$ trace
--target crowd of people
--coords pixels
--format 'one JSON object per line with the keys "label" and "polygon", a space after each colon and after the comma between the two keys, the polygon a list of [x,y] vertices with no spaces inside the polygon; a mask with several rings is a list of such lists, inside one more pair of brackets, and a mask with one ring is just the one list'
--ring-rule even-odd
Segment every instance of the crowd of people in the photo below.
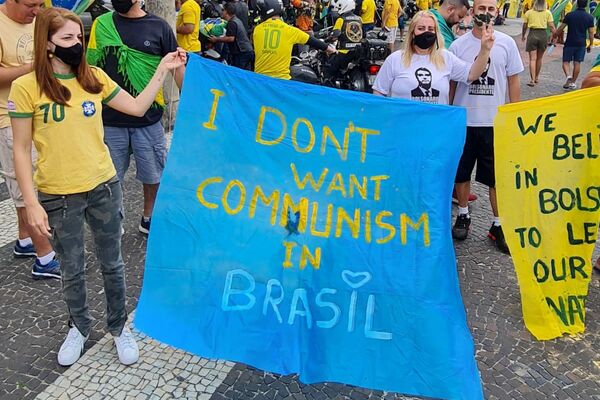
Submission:
{"label": "crowd of people", "polygon": [[[85,281],[84,250],[84,223],[89,226],[102,272],[107,302],[107,327],[114,338],[120,362],[129,366],[139,358],[138,346],[126,325],[124,266],[121,251],[123,208],[122,183],[133,155],[136,165],[136,177],[143,185],[143,205],[138,230],[144,234],[150,233],[152,213],[167,154],[165,134],[161,120],[165,105],[162,86],[170,72],[181,88],[189,53],[200,53],[203,44],[199,37],[201,10],[196,0],[181,0],[175,33],[165,20],[144,11],[141,0],[112,0],[114,11],[96,18],[87,43],[79,16],[60,8],[43,9],[44,0],[7,0],[0,8],[0,162],[7,186],[17,210],[18,237],[14,246],[15,257],[35,257],[31,276],[36,279],[53,278],[62,279],[62,291],[68,309],[70,330],[57,355],[60,365],[71,365],[80,357],[91,328]],[[299,8],[294,27],[283,20],[285,8],[281,0],[257,0],[254,6],[235,0],[226,3],[221,16],[227,21],[224,34],[210,39],[211,43],[228,45],[230,65],[281,79],[290,79],[290,62],[294,47],[309,46],[332,54],[329,76],[347,64],[349,55],[365,33],[377,28],[386,33],[392,53],[384,62],[373,86],[374,95],[402,98],[429,103],[463,106],[467,109],[466,141],[454,184],[459,211],[451,233],[456,240],[466,240],[472,223],[469,208],[471,175],[476,166],[475,180],[488,187],[493,219],[488,235],[502,252],[510,253],[503,234],[496,202],[493,137],[493,121],[499,105],[520,100],[519,74],[525,69],[514,39],[492,28],[499,9],[496,0],[475,0],[473,6],[466,0],[445,0],[434,5],[423,1],[404,34],[403,8],[399,0],[386,0],[378,20],[374,0],[331,0],[333,44],[313,37],[314,0],[293,0],[289,6]],[[538,84],[544,51],[568,27],[563,59],[569,89],[576,82],[585,52],[592,45],[585,42],[586,32],[593,39],[586,0],[577,0],[576,8],[555,28],[545,0],[535,0],[533,8],[524,14],[523,37],[530,60],[530,86]],[[600,86],[600,56],[581,86]],[[256,6],[262,21],[250,29],[249,10]],[[395,51],[396,44],[406,38],[401,50]],[[594,265],[600,271],[600,258]]]}

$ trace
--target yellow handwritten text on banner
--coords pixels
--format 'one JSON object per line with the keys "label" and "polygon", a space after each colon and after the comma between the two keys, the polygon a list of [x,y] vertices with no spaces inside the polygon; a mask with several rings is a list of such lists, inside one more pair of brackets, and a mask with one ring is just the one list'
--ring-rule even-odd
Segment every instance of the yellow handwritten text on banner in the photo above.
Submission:
{"label": "yellow handwritten text on banner", "polygon": [[600,103],[600,87],[536,100],[500,106],[494,125],[495,167],[499,211],[519,281],[525,325],[539,341],[559,337],[564,333],[573,334],[584,332],[585,306],[592,267],[592,253],[597,238],[600,213],[600,113],[598,107]]}

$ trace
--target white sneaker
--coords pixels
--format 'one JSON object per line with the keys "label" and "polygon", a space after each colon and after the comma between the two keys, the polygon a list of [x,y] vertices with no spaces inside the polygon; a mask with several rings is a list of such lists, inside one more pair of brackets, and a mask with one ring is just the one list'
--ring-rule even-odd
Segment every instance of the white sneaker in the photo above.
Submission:
{"label": "white sneaker", "polygon": [[119,337],[113,336],[114,341],[117,349],[119,360],[122,364],[127,365],[133,364],[138,361],[139,357],[139,351],[138,346],[133,335],[130,330],[126,327],[124,327]]}
{"label": "white sneaker", "polygon": [[80,357],[83,351],[84,345],[88,338],[83,336],[76,327],[72,327],[69,331],[65,340],[61,346],[58,355],[58,363],[62,366],[69,366],[75,363]]}

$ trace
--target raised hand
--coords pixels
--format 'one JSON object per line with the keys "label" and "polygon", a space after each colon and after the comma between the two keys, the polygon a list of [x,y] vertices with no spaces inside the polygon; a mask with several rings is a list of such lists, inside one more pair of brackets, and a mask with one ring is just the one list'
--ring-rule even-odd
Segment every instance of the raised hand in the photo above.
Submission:
{"label": "raised hand", "polygon": [[482,49],[484,49],[490,52],[492,48],[494,43],[494,32],[493,27],[489,24],[485,24],[482,28],[482,32],[481,45]]}
{"label": "raised hand", "polygon": [[167,70],[173,70],[185,64],[187,60],[187,53],[182,48],[178,48],[176,51],[169,53],[163,57],[160,63],[160,66]]}

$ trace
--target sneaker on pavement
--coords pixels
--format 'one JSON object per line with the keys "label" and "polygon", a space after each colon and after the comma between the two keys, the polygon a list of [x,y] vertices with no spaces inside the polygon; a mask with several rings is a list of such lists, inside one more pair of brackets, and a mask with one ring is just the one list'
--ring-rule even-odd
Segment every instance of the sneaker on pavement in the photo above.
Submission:
{"label": "sneaker on pavement", "polygon": [[29,244],[25,246],[20,245],[18,240],[17,240],[15,245],[13,251],[14,256],[18,258],[30,257],[34,257],[36,256],[36,252],[35,248],[33,244]]}
{"label": "sneaker on pavement", "polygon": [[72,327],[69,331],[65,340],[61,346],[58,355],[58,363],[63,366],[69,366],[75,363],[80,357],[83,352],[85,342],[87,341],[88,337],[82,335],[76,327]]}
{"label": "sneaker on pavement", "polygon": [[464,240],[467,238],[471,221],[469,214],[461,214],[463,215],[458,215],[455,223],[452,229],[452,235],[454,239],[460,240]]}
{"label": "sneaker on pavement", "polygon": [[568,89],[576,89],[576,84],[575,82],[571,82],[568,87]]}
{"label": "sneaker on pavement", "polygon": [[60,279],[61,277],[60,265],[59,261],[55,259],[51,260],[48,264],[44,265],[40,264],[39,259],[36,259],[33,265],[32,270],[32,279]]}
{"label": "sneaker on pavement", "polygon": [[488,237],[495,242],[498,249],[502,252],[506,254],[510,254],[510,252],[503,233],[502,226],[492,225],[488,233]]}
{"label": "sneaker on pavement", "polygon": [[572,77],[570,76],[568,76],[566,81],[564,85],[563,86],[564,89],[569,89],[570,87],[571,82],[572,84]]}
{"label": "sneaker on pavement", "polygon": [[125,365],[130,365],[138,361],[139,357],[139,351],[138,346],[133,335],[130,330],[125,326],[122,331],[120,336],[113,336],[114,341],[117,349],[119,361]]}
{"label": "sneaker on pavement", "polygon": [[149,234],[150,227],[151,223],[151,218],[150,218],[146,221],[144,217],[142,217],[138,228],[140,232],[145,234]]}

